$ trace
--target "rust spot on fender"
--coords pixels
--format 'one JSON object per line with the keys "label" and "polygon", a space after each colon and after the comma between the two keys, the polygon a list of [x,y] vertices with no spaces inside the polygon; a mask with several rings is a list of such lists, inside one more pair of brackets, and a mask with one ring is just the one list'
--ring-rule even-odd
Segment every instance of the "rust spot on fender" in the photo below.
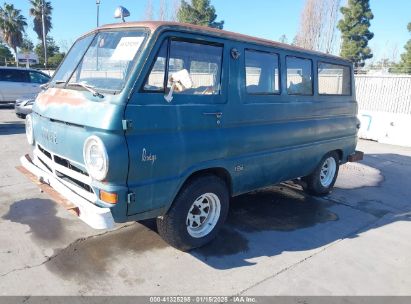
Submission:
{"label": "rust spot on fender", "polygon": [[64,105],[77,106],[81,106],[86,104],[87,100],[80,92],[75,91],[56,88],[49,88],[48,90],[38,95],[36,102],[38,106],[42,107],[46,107],[52,105],[56,105],[60,106]]}

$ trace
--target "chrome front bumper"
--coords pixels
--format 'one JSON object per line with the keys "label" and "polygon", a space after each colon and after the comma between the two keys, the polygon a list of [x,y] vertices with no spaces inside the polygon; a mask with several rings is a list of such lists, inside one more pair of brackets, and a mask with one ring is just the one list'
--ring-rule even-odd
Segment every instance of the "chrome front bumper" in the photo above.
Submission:
{"label": "chrome front bumper", "polygon": [[27,155],[20,157],[21,164],[24,168],[18,168],[20,171],[35,183],[39,185],[42,190],[47,193],[58,203],[62,204],[65,208],[74,212],[82,220],[94,229],[111,229],[114,225],[114,220],[110,209],[99,207],[75,192],[60,181],[52,174],[40,168],[41,164],[37,165],[35,159],[34,161]]}

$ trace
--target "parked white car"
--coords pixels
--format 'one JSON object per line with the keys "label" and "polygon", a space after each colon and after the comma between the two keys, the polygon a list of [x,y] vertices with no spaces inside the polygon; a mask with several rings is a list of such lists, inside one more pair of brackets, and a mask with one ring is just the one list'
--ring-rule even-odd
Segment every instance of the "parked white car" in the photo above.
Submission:
{"label": "parked white car", "polygon": [[38,95],[30,95],[22,98],[17,99],[15,103],[15,110],[16,116],[22,119],[26,119],[26,115],[30,114],[32,111],[32,107],[34,103],[37,96]]}
{"label": "parked white car", "polygon": [[46,83],[51,79],[48,75],[40,71],[32,69],[12,67],[0,67],[0,103],[5,103],[14,102],[18,99],[28,95],[38,94],[41,90],[40,85]]}

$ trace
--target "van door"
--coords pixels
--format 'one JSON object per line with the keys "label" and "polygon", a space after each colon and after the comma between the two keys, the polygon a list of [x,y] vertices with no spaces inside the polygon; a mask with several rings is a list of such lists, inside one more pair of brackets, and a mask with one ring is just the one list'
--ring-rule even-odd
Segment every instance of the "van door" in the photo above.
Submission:
{"label": "van door", "polygon": [[[226,154],[221,133],[224,122],[224,115],[226,108],[226,93],[223,72],[226,68],[223,61],[224,43],[217,39],[201,38],[197,35],[174,33],[170,32],[158,39],[139,80],[125,112],[125,119],[133,124],[126,132],[130,158],[128,181],[129,190],[135,194],[135,202],[128,205],[128,214],[131,215],[161,208],[169,205],[185,177],[191,172],[201,168],[207,161],[224,158]],[[168,79],[177,77],[175,73],[185,76],[174,88],[174,92],[170,95],[171,85]],[[168,102],[164,96],[172,96],[172,100]]]}

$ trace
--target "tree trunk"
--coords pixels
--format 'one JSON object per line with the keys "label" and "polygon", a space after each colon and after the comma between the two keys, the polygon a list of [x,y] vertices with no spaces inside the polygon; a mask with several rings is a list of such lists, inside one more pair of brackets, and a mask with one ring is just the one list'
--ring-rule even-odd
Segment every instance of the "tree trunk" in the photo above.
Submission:
{"label": "tree trunk", "polygon": [[18,63],[17,51],[17,47],[14,47],[13,49],[15,53],[16,64],[17,68],[19,66]]}

